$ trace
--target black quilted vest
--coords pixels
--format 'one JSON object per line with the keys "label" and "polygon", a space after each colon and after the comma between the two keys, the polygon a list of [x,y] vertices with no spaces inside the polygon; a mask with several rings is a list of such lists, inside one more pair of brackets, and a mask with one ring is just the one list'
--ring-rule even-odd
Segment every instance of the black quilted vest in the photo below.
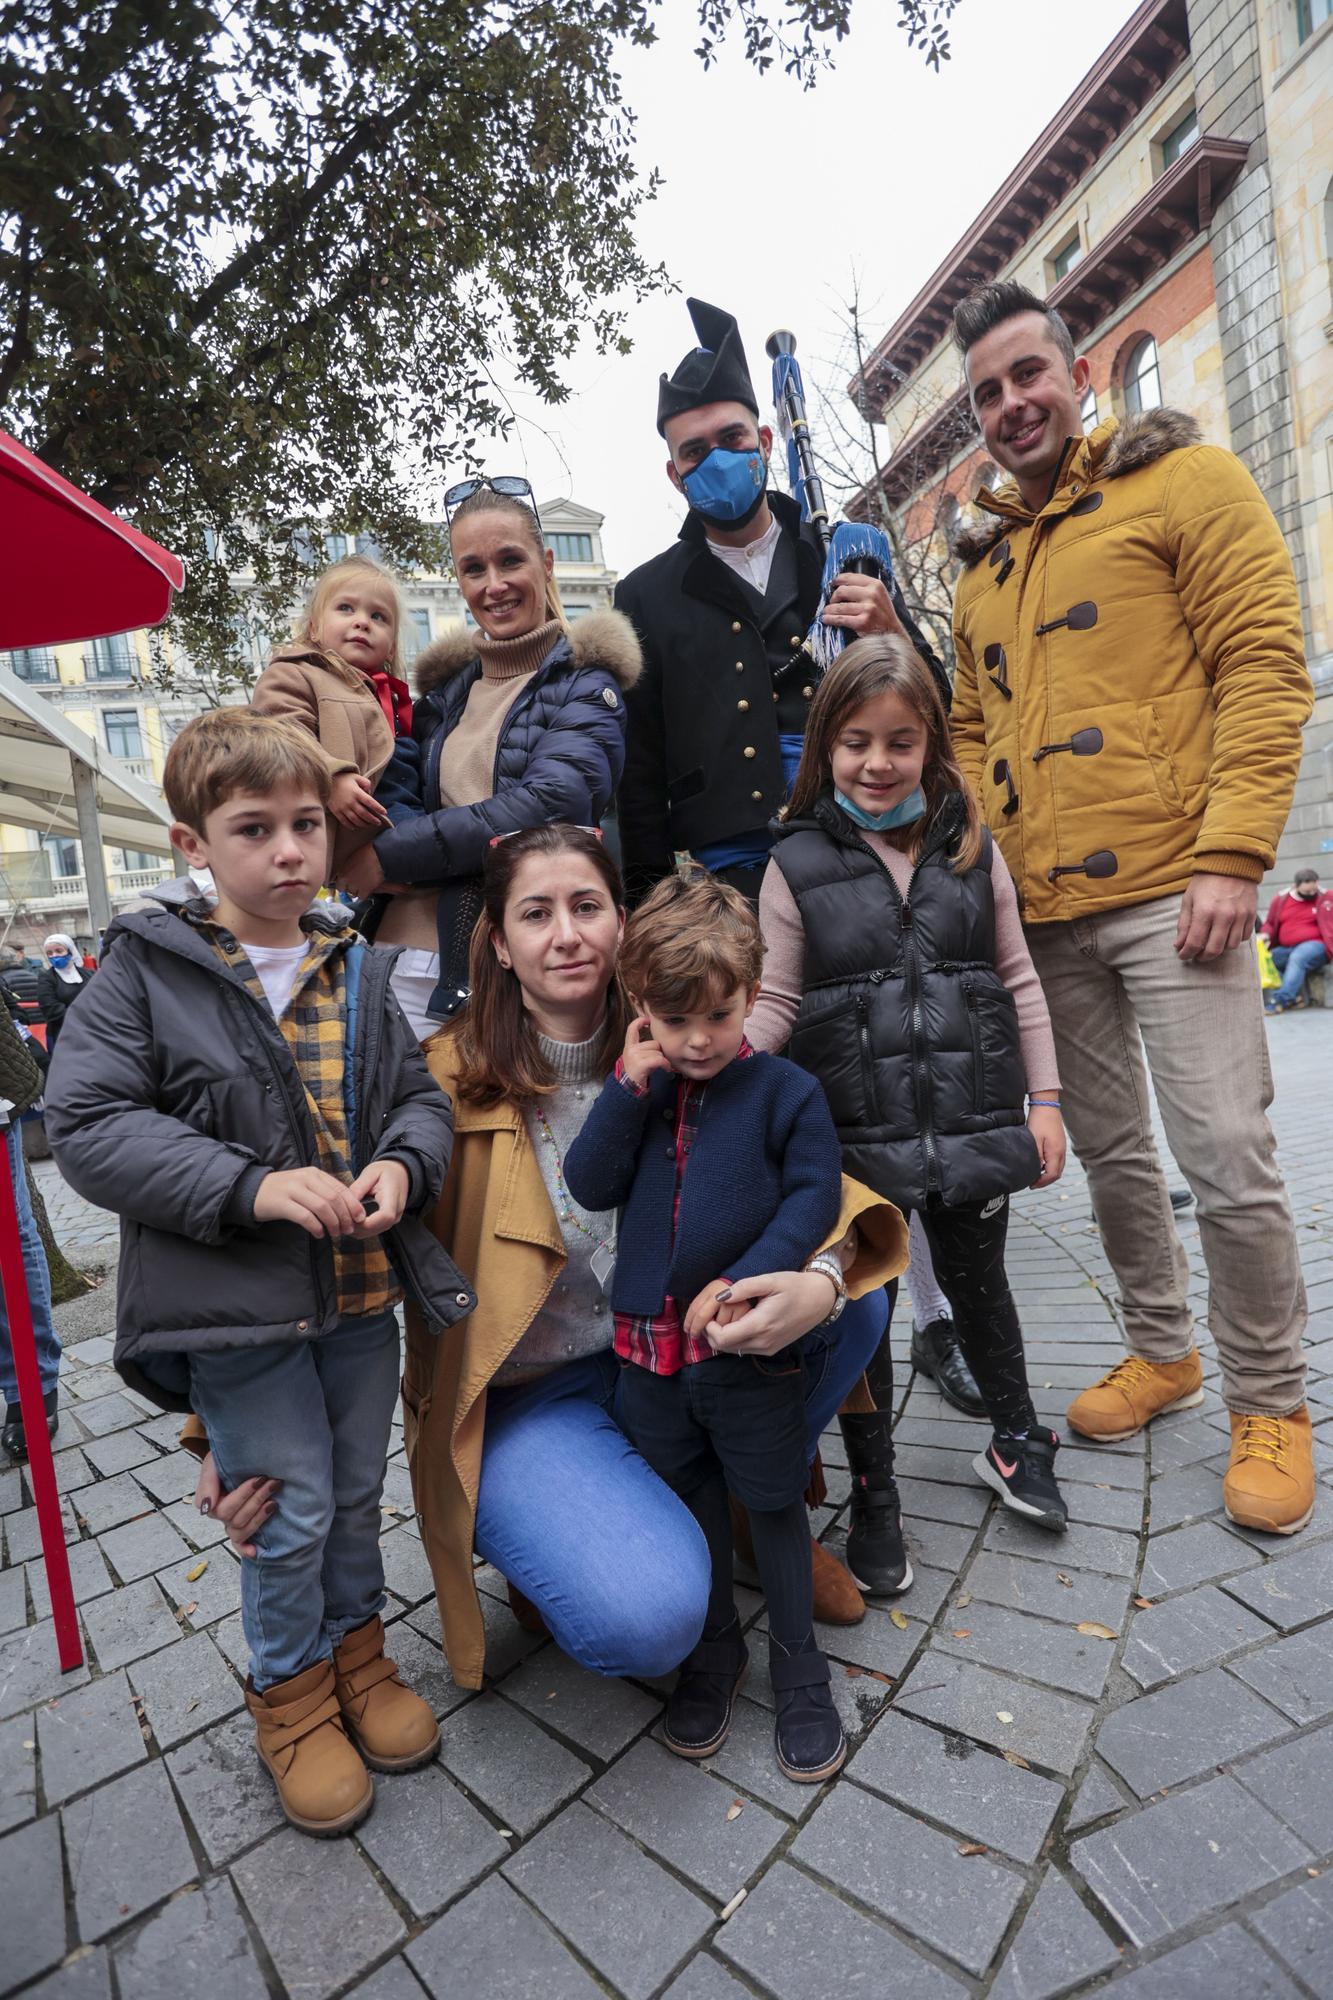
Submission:
{"label": "black quilted vest", "polygon": [[907,1211],[935,1200],[954,1206],[987,1201],[1031,1184],[1041,1167],[1025,1121],[1025,1081],[1014,1002],[995,969],[995,920],[989,833],[977,865],[959,877],[950,864],[963,823],[962,799],[952,793],[932,820],[906,898],[829,794],[821,797],[809,817],[777,826],[773,856],[798,904],[804,928],[804,995],[787,1054],[821,1080],[843,1145],[844,1170]]}

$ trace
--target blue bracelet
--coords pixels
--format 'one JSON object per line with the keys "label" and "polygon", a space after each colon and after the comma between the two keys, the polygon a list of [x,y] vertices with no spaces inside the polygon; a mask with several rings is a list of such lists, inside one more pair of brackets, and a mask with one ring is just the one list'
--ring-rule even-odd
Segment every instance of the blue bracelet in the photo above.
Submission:
{"label": "blue bracelet", "polygon": [[1062,1108],[1060,1100],[1049,1100],[1028,1098],[1029,1108]]}

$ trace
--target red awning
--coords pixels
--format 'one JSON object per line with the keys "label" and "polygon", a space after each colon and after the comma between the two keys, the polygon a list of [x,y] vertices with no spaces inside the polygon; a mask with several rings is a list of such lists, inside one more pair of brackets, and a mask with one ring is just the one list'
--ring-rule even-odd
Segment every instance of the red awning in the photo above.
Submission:
{"label": "red awning", "polygon": [[180,560],[51,470],[7,433],[0,431],[0,546],[11,585],[0,601],[0,649],[9,650],[89,639],[154,625],[167,617],[173,592],[184,586],[185,568]]}

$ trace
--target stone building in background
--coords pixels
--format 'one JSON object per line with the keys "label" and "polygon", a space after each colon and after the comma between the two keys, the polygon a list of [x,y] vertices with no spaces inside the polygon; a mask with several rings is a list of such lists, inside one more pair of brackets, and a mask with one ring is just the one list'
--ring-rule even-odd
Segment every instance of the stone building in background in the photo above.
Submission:
{"label": "stone building in background", "polygon": [[1279,855],[1280,874],[1309,861],[1333,878],[1333,0],[1146,0],[878,345],[850,387],[857,404],[887,425],[892,448],[882,468],[882,499],[867,487],[855,511],[887,507],[906,546],[942,541],[998,472],[978,445],[948,329],[952,307],[977,283],[1015,278],[1060,307],[1092,369],[1083,423],[1166,404],[1194,415],[1206,439],[1237,451],[1267,495],[1287,539],[1301,590],[1309,662],[1318,692],[1292,813]]}
{"label": "stone building in background", "polygon": [[[177,661],[168,686],[155,685],[149,634],[141,631],[85,643],[0,655],[0,661],[143,781],[159,787],[165,755],[176,733],[189,718],[216,703],[217,695]],[[52,930],[66,931],[83,945],[93,943],[80,841],[6,824],[0,802],[0,940],[34,952]],[[540,516],[570,620],[611,603],[617,574],[606,565],[601,533],[604,516],[572,499],[540,502]],[[447,625],[466,616],[452,573],[414,573],[400,579],[406,610],[401,652],[410,676],[410,660]],[[113,907],[120,908],[171,873],[170,863],[157,855],[107,848],[106,868]],[[368,537],[328,536],[325,553],[329,561],[367,544]],[[259,648],[237,666],[252,678],[263,662]],[[244,701],[243,685],[223,691],[225,701]],[[238,594],[243,596],[246,578],[237,578]]]}

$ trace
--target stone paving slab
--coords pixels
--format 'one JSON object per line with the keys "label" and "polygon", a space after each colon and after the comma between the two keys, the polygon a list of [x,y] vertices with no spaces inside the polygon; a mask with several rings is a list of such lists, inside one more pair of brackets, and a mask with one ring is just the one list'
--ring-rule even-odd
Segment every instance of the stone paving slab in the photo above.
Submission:
{"label": "stone paving slab", "polygon": [[[1333,1293],[1333,1206],[1326,1167],[1333,1070],[1333,1014],[1290,1017],[1273,1036],[1280,1129],[1312,1300],[1310,1405],[1319,1430],[1320,1498],[1312,1528],[1291,1543],[1236,1529],[1220,1508],[1229,1425],[1207,1336],[1203,1403],[1108,1449],[1063,1431],[1068,1396],[1119,1356],[1114,1290],[1076,1164],[1058,1189],[1015,1200],[1009,1257],[1039,1413],[1059,1429],[1071,1531],[1055,1539],[999,1513],[970,1466],[984,1432],[910,1372],[906,1318],[894,1326],[901,1489],[916,1582],[854,1627],[820,1628],[852,1749],[845,1772],[825,1786],[795,1786],[776,1766],[762,1596],[738,1591],[755,1663],[727,1745],[700,1767],[672,1758],[660,1743],[661,1684],[603,1681],[515,1625],[499,1573],[477,1569],[488,1638],[487,1693],[459,1689],[449,1674],[397,1430],[382,1514],[391,1652],[443,1721],[442,1761],[412,1775],[377,1778],[375,1811],[349,1840],[314,1844],[284,1826],[244,1710],[238,1567],[218,1523],[193,1510],[196,1463],[177,1447],[178,1423],[123,1387],[111,1369],[114,1282],[69,1308],[57,1472],[88,1661],[60,1676],[27,1474],[0,1463],[0,1908],[36,1914],[7,1929],[0,1990],[24,2000],[411,2000],[485,1992],[488,2000],[825,2000],[922,2000],[967,1994],[974,2000],[1304,2000],[1333,1991]],[[829,1500],[811,1523],[836,1552],[847,1528],[846,1452],[835,1427],[823,1441]],[[1181,1219],[1196,1311],[1208,1309],[1195,1216]],[[69,1202],[81,1236],[106,1228]]]}

